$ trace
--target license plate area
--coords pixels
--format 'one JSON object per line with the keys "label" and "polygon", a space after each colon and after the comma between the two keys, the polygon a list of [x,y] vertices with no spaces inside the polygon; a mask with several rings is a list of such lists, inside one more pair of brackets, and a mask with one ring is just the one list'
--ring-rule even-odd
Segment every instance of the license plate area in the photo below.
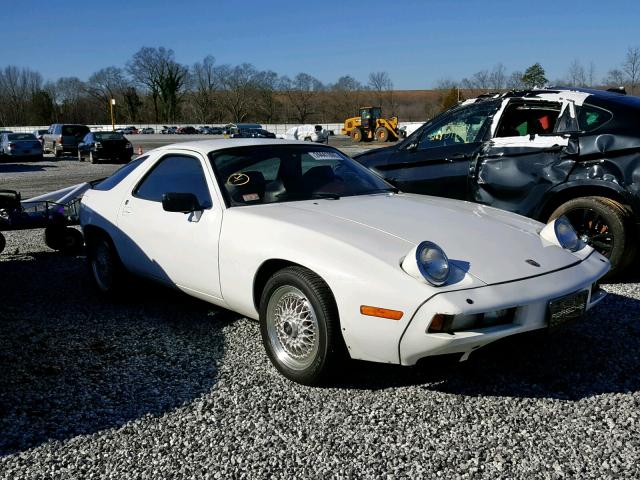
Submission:
{"label": "license plate area", "polygon": [[551,300],[548,305],[549,315],[549,320],[548,322],[549,328],[554,328],[565,323],[581,318],[586,309],[588,297],[588,290],[584,290],[557,299]]}

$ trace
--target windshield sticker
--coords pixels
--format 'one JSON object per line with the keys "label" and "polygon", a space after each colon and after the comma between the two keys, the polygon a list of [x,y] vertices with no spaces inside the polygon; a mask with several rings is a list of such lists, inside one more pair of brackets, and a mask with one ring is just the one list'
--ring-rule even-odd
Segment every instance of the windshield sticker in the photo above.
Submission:
{"label": "windshield sticker", "polygon": [[252,201],[256,201],[260,199],[259,195],[256,193],[252,193],[250,194],[246,194],[242,196],[243,200],[246,202]]}
{"label": "windshield sticker", "polygon": [[238,186],[247,184],[250,180],[249,176],[243,173],[235,173],[231,175],[230,175],[227,181],[227,183],[232,184],[230,185]]}
{"label": "windshield sticker", "polygon": [[325,151],[319,151],[317,152],[308,152],[309,155],[313,158],[317,160],[343,160],[343,156],[342,158],[339,153],[335,152]]}

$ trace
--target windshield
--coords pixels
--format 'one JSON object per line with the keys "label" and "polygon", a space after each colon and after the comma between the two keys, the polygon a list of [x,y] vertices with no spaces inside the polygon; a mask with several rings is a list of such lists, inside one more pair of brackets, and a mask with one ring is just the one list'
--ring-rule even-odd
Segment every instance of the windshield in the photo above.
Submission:
{"label": "windshield", "polygon": [[7,138],[10,141],[34,140],[37,140],[35,136],[32,134],[25,133],[21,134],[8,134]]}
{"label": "windshield", "polygon": [[333,148],[327,147],[299,145],[241,147],[213,152],[209,155],[222,191],[229,206],[237,206],[274,203],[321,198],[337,199],[341,197],[395,191],[393,187],[358,163]]}
{"label": "windshield", "polygon": [[97,132],[94,134],[96,139],[97,140],[101,141],[106,140],[123,140],[124,136],[120,133],[116,132]]}

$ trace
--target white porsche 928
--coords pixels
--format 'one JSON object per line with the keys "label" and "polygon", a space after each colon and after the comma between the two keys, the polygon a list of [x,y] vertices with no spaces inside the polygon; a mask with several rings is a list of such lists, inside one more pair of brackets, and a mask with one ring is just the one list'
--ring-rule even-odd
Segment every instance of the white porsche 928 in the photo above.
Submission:
{"label": "white porsche 928", "polygon": [[518,215],[472,203],[399,193],[382,179],[332,147],[301,142],[251,139],[205,141],[164,146],[132,161],[85,193],[81,207],[81,221],[88,248],[89,266],[98,289],[107,294],[117,291],[128,273],[152,279],[259,321],[264,348],[275,367],[288,378],[304,384],[319,384],[345,357],[410,366],[425,356],[455,353],[466,359],[473,350],[501,338],[578,319],[605,296],[597,282],[609,270],[609,261],[579,239],[567,220],[561,217],[546,226]]}

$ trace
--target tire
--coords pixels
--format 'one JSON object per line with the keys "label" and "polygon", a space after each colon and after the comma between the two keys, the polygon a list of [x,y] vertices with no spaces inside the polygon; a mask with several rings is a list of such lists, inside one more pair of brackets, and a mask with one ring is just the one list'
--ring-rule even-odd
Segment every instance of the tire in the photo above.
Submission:
{"label": "tire", "polygon": [[81,252],[84,244],[84,239],[81,232],[73,228],[57,225],[46,227],[45,229],[44,236],[44,241],[47,246],[52,249],[68,255],[76,254]]}
{"label": "tire", "polygon": [[6,245],[6,240],[4,236],[1,232],[0,235],[0,252],[1,254]]}
{"label": "tire", "polygon": [[[314,273],[302,267],[292,266],[276,272],[267,282],[261,296],[260,307],[260,327],[263,344],[270,361],[283,376],[295,382],[306,385],[318,385],[327,382],[335,368],[341,361],[347,358],[344,342],[341,335],[337,306],[328,285]],[[303,341],[302,333],[306,333],[306,342]],[[282,314],[287,315],[283,321]],[[300,309],[304,314],[303,318]]]}
{"label": "tire", "polygon": [[386,127],[380,126],[375,131],[375,140],[382,142],[384,142],[388,141],[389,137],[389,132]]}
{"label": "tire", "polygon": [[351,131],[350,135],[353,141],[358,143],[363,141],[363,137],[364,137],[363,133],[359,128],[355,128]]}
{"label": "tire", "polygon": [[110,238],[105,235],[97,235],[87,242],[87,258],[89,270],[95,287],[102,295],[109,297],[113,297],[117,296],[123,292],[127,277],[127,273],[122,264],[115,248]]}
{"label": "tire", "polygon": [[631,217],[628,209],[622,204],[609,198],[592,196],[573,199],[568,201],[557,208],[551,215],[549,219],[550,221],[564,214],[581,238],[598,251],[608,258],[611,263],[611,270],[606,277],[610,278],[620,273],[633,262],[636,256],[637,249],[633,232]]}

